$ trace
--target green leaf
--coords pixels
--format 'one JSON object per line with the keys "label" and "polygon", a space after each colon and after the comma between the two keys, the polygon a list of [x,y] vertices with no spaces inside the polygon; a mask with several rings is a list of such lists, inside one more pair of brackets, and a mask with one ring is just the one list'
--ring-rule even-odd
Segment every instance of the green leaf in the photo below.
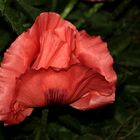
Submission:
{"label": "green leaf", "polygon": [[6,0],[0,0],[0,11],[3,13],[5,6]]}
{"label": "green leaf", "polygon": [[25,11],[34,21],[35,17],[37,17],[41,11],[41,10],[38,9],[33,7],[27,3],[26,2],[25,0],[16,0],[18,3]]}
{"label": "green leaf", "polygon": [[135,84],[133,85],[126,85],[125,89],[127,93],[129,90],[129,92],[134,93],[139,93],[140,91],[140,83],[139,85]]}
{"label": "green leaf", "polygon": [[77,140],[103,140],[100,136],[91,134],[86,134],[84,135],[79,137]]}
{"label": "green leaf", "polygon": [[31,121],[29,122],[23,126],[22,130],[28,132],[28,131],[32,131],[37,127],[40,125],[40,119],[37,117],[35,116],[29,120]]}
{"label": "green leaf", "polygon": [[47,127],[47,132],[49,133],[49,137],[53,139],[54,140],[55,140],[70,139],[74,136],[72,132],[64,127],[65,126],[60,125],[57,123],[56,123],[52,122],[54,123],[49,123]]}
{"label": "green leaf", "polygon": [[140,50],[138,50],[134,48],[135,49],[132,49],[126,52],[124,52],[118,55],[116,59],[117,60],[117,64],[118,63],[125,66],[138,67],[139,69],[140,65],[140,57],[139,53],[140,55]]}
{"label": "green leaf", "polygon": [[0,36],[0,51],[4,50],[4,49],[8,44],[11,40],[11,34],[8,32],[4,30],[0,30],[0,34],[3,36]]}
{"label": "green leaf", "polygon": [[115,116],[114,116],[118,123],[123,124],[126,120],[130,114],[129,115],[129,111],[128,113],[127,111],[124,104],[122,100],[121,99],[117,101],[117,105],[115,111]]}
{"label": "green leaf", "polygon": [[72,130],[80,133],[81,131],[81,127],[79,121],[73,117],[69,115],[64,115],[59,117],[60,122],[64,124],[64,125]]}
{"label": "green leaf", "polygon": [[131,42],[131,36],[127,34],[122,34],[118,36],[110,39],[112,40],[109,42],[109,44],[111,53],[115,56],[119,55],[119,53],[120,53],[126,49],[127,49],[127,46],[128,48]]}
{"label": "green leaf", "polygon": [[113,23],[112,16],[113,15],[103,12],[99,12],[95,13],[92,13],[92,19],[91,16],[88,17],[86,22],[84,23],[88,24],[84,26],[87,27],[85,26],[89,27],[86,29],[90,32],[92,32],[92,34],[100,35],[104,36],[103,35],[105,36],[106,35],[112,34],[116,27],[116,23],[114,21]]}
{"label": "green leaf", "polygon": [[19,34],[20,33],[24,30],[22,26],[22,24],[23,24],[25,20],[25,16],[20,12],[17,12],[16,9],[12,8],[9,3],[6,3],[4,10],[2,13],[2,14],[6,19],[9,23],[14,31]]}
{"label": "green leaf", "polygon": [[64,10],[61,15],[63,18],[66,18],[74,7],[78,1],[79,0],[70,0],[70,1],[66,6]]}

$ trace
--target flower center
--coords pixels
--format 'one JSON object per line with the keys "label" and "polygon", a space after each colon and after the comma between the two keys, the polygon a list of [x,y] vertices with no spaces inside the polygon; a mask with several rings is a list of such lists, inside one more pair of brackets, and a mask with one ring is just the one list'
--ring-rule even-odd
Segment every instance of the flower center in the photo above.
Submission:
{"label": "flower center", "polygon": [[66,102],[66,98],[65,100],[67,93],[66,89],[59,89],[55,88],[51,88],[49,89],[48,89],[46,93],[43,95],[45,95],[45,99],[47,104],[52,104],[50,105],[55,104],[65,104]]}

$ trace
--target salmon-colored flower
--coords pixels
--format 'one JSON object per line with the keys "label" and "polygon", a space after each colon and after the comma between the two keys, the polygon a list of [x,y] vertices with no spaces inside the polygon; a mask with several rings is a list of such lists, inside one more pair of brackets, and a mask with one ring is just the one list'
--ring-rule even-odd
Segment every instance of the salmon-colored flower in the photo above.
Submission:
{"label": "salmon-colored flower", "polygon": [[2,61],[0,69],[0,120],[4,121],[5,125],[17,124],[25,119],[25,117],[30,115],[34,107],[39,107],[46,106],[51,103],[64,104],[68,104],[73,107],[80,110],[84,110],[96,108],[106,104],[114,102],[115,94],[115,89],[116,75],[114,71],[112,66],[113,62],[112,58],[107,48],[107,44],[101,40],[100,36],[90,36],[84,31],[77,32],[79,31],[69,22],[65,20],[61,19],[59,15],[55,13],[49,13],[45,12],[38,16],[32,27],[27,31],[21,34],[11,45],[4,55],[3,61]]}

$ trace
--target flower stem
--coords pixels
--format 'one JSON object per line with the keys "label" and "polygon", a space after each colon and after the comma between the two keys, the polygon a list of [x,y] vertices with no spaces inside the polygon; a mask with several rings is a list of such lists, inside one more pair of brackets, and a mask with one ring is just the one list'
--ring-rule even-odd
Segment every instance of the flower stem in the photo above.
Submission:
{"label": "flower stem", "polygon": [[61,15],[63,18],[66,18],[72,10],[78,1],[79,0],[70,0],[70,1],[66,6],[64,10]]}
{"label": "flower stem", "polygon": [[90,17],[93,16],[91,15],[95,13],[102,7],[103,3],[98,3],[94,5],[93,4],[93,8],[92,6],[87,13],[86,18],[81,20],[79,20],[79,21],[76,26],[78,27],[76,28],[80,28],[82,25],[83,23],[84,25],[85,20]]}

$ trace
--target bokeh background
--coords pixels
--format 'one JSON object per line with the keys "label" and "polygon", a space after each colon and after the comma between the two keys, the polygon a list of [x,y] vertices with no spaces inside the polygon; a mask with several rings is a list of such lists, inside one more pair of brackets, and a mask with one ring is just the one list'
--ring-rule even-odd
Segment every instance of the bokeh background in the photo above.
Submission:
{"label": "bokeh background", "polygon": [[110,105],[94,110],[86,111],[84,112],[73,109],[68,106],[50,106],[43,108],[37,108],[30,117],[26,118],[24,122],[18,125],[4,127],[2,121],[0,124],[0,140],[140,140],[140,7],[139,0],[101,0],[100,2],[97,0],[0,0],[0,62],[5,51],[16,38],[21,33],[29,28],[33,23],[37,15],[44,11],[54,11],[60,14],[64,18],[72,22],[80,30],[85,29],[90,35],[101,35],[104,41],[108,42],[108,47],[115,61],[114,68],[118,76],[116,96],[116,100],[114,104]]}

